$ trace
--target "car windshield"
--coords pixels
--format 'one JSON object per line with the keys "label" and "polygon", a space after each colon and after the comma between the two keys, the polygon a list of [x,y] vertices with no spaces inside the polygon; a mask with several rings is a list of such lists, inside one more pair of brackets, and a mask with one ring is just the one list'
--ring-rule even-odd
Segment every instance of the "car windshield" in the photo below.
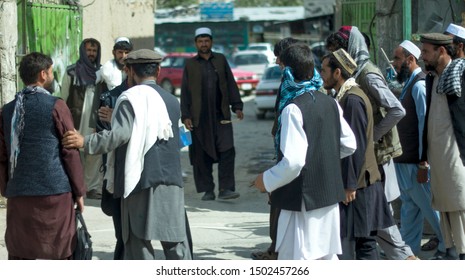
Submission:
{"label": "car windshield", "polygon": [[282,71],[280,67],[278,66],[273,66],[275,67],[268,68],[265,72],[262,78],[262,79],[267,80],[277,80],[281,79],[282,75]]}
{"label": "car windshield", "polygon": [[244,55],[239,55],[234,58],[234,63],[237,65],[241,65],[260,64],[267,64],[268,62],[268,60],[266,56],[265,55],[257,54],[242,54]]}
{"label": "car windshield", "polygon": [[266,51],[267,49],[267,47],[265,46],[251,46],[247,49],[251,50]]}

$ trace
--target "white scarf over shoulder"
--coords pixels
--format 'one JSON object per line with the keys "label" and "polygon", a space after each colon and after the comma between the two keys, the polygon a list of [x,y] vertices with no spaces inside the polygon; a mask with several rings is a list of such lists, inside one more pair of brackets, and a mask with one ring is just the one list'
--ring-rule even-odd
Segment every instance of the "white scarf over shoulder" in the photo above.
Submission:
{"label": "white scarf over shoulder", "polygon": [[[114,111],[117,112],[119,106],[122,101],[129,101],[135,114],[133,127],[126,154],[125,162],[125,166],[124,199],[133,191],[140,179],[143,170],[144,162],[144,156],[157,140],[167,140],[173,136],[172,125],[165,103],[157,91],[151,87],[146,85],[137,85],[122,93],[117,100]],[[105,177],[107,180],[107,189],[113,193],[114,181],[114,150],[108,154],[108,160],[107,171]],[[112,115],[112,123],[113,125],[115,113]]]}

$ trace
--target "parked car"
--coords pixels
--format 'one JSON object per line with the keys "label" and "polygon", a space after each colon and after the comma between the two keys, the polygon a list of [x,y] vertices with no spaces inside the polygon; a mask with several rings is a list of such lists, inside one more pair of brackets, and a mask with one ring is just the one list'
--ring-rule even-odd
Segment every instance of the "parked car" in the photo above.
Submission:
{"label": "parked car", "polygon": [[[157,84],[172,94],[176,94],[176,91],[181,88],[183,72],[186,60],[196,55],[196,53],[167,53],[160,65],[161,69],[157,79]],[[230,63],[230,66],[235,80],[239,89],[243,91],[247,95],[251,93],[256,87],[259,81],[258,76],[253,72],[237,68],[235,65]]]}
{"label": "parked car", "polygon": [[238,87],[244,94],[245,95],[249,95],[256,89],[257,85],[259,82],[259,78],[257,74],[251,71],[247,71],[239,68],[233,63],[229,61],[228,61],[235,80]]}
{"label": "parked car", "polygon": [[268,111],[274,111],[276,99],[279,89],[281,83],[282,73],[282,69],[277,65],[272,65],[267,67],[260,81],[257,86],[255,93],[255,111],[257,119],[264,119]]}
{"label": "parked car", "polygon": [[253,72],[257,74],[259,79],[260,79],[264,72],[266,67],[269,63],[268,59],[266,55],[259,51],[246,50],[244,51],[239,51],[232,56],[232,62],[240,69]]}
{"label": "parked car", "polygon": [[251,43],[247,48],[247,50],[254,50],[259,51],[265,54],[267,56],[269,64],[274,64],[276,59],[276,58],[274,54],[274,46],[270,43]]}

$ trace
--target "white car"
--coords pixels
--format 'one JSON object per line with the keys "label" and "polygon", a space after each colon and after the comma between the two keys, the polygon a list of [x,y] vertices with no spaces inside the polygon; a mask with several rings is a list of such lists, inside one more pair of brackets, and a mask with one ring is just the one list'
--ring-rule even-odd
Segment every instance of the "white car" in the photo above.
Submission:
{"label": "white car", "polygon": [[260,79],[264,72],[266,67],[269,63],[268,59],[267,59],[266,55],[259,51],[246,50],[244,51],[239,51],[233,55],[232,59],[232,63],[236,65],[240,69],[253,72],[257,74],[258,78]]}
{"label": "white car", "polygon": [[247,50],[252,50],[259,51],[265,54],[267,56],[269,64],[274,64],[276,60],[276,58],[274,54],[274,46],[270,43],[251,43],[247,48]]}
{"label": "white car", "polygon": [[257,86],[255,94],[255,111],[257,119],[264,119],[268,111],[274,111],[276,99],[279,89],[281,83],[282,75],[282,69],[277,65],[273,65],[266,68],[265,72]]}

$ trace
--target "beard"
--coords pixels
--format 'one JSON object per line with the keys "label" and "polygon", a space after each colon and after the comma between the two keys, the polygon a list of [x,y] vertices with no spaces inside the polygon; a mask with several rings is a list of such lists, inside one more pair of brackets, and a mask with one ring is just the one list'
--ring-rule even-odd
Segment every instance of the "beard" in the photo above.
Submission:
{"label": "beard", "polygon": [[403,62],[401,66],[401,68],[399,72],[397,73],[396,80],[401,84],[408,80],[409,76],[410,76],[410,72],[408,67],[406,63],[407,62]]}
{"label": "beard", "polygon": [[55,90],[55,83],[54,79],[49,79],[45,84],[44,82],[43,88],[49,92],[51,94],[53,94]]}
{"label": "beard", "polygon": [[425,69],[428,71],[435,71],[436,69],[436,67],[434,65],[428,64],[425,63]]}

